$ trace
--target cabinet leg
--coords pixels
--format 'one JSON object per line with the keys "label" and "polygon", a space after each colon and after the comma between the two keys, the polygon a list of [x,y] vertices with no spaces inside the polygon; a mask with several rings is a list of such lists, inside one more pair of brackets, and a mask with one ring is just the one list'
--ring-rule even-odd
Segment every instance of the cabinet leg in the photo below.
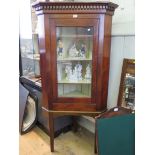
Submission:
{"label": "cabinet leg", "polygon": [[54,152],[54,121],[53,114],[51,113],[49,113],[49,127],[50,133],[49,131],[50,139],[50,146],[51,152]]}
{"label": "cabinet leg", "polygon": [[72,130],[74,131],[72,132],[77,132],[78,128],[77,117],[76,116],[72,116],[73,126]]}
{"label": "cabinet leg", "polygon": [[94,153],[97,154],[98,152],[97,148],[98,150],[98,148],[97,144],[98,146],[97,139],[97,133],[96,122],[96,118],[95,120],[95,131],[94,144]]}
{"label": "cabinet leg", "polygon": [[96,130],[95,132],[94,145],[94,152],[96,155],[97,151],[97,141]]}

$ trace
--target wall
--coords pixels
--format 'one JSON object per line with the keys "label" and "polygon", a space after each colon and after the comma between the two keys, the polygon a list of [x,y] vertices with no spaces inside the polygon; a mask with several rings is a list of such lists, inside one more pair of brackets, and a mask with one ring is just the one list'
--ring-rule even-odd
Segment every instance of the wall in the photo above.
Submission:
{"label": "wall", "polygon": [[[117,105],[117,101],[119,88],[121,73],[122,68],[123,58],[129,58],[134,59],[135,57],[135,26],[134,28],[135,20],[135,9],[134,0],[111,0],[111,2],[113,2],[119,5],[119,6],[115,11],[115,13],[113,17],[112,28],[112,32],[111,53],[110,68],[108,98],[107,105],[108,109],[113,107]],[[94,132],[95,127],[93,121],[90,121],[90,118],[86,120],[86,117],[81,117],[79,118],[78,119],[78,123],[92,132]]]}
{"label": "wall", "polygon": [[119,5],[119,6],[115,11],[115,13],[113,17],[112,34],[113,35],[134,35],[135,33],[135,25],[134,27],[135,23],[135,0],[111,0],[111,2],[113,2]]}
{"label": "wall", "polygon": [[135,26],[134,28],[135,20],[135,8],[134,10],[135,4],[134,0],[125,0],[127,1],[121,0],[113,0],[111,1],[119,5],[119,7],[117,8],[113,17],[112,32],[111,52],[110,69],[109,87],[108,96],[108,108],[111,108],[117,105],[117,101],[119,88],[121,73],[122,68],[123,58],[129,58],[134,59],[135,57]]}
{"label": "wall", "polygon": [[119,91],[119,87],[121,75],[122,66],[123,62],[123,58],[131,58],[131,59],[135,58],[135,49],[134,51],[135,45],[135,37],[134,35],[128,36],[130,35],[124,35],[122,36],[113,36],[112,39],[111,52],[110,69],[109,82],[108,99],[108,109],[113,107],[117,105],[117,100]]}

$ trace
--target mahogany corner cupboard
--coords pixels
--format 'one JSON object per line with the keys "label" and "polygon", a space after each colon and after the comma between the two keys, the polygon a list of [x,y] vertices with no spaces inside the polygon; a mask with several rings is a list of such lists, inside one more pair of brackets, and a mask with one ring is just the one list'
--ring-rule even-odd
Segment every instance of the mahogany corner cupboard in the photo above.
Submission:
{"label": "mahogany corner cupboard", "polygon": [[110,2],[37,2],[32,4],[38,17],[38,30],[39,40],[40,58],[43,98],[43,103],[42,107],[46,112],[53,113],[81,114],[96,115],[106,110],[107,106],[108,86],[109,72],[110,56],[111,38],[112,16],[118,5]]}
{"label": "mahogany corner cupboard", "polygon": [[83,3],[75,2],[38,2],[33,4],[33,6],[38,16],[38,28],[39,40],[40,56],[41,72],[43,92],[43,108],[48,111],[54,111],[61,112],[70,111],[78,113],[85,112],[94,113],[104,111],[107,106],[108,85],[109,73],[110,52],[111,40],[111,36],[112,16],[117,5],[110,2],[98,2],[100,3],[92,2]]}

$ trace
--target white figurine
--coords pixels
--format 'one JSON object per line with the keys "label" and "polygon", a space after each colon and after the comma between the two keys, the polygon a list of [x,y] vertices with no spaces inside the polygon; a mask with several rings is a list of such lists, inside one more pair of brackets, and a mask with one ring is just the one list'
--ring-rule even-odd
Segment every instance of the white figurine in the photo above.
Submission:
{"label": "white figurine", "polygon": [[61,39],[59,39],[57,45],[57,52],[58,56],[62,57],[63,53],[63,41],[62,43]]}
{"label": "white figurine", "polygon": [[79,53],[79,52],[76,48],[75,42],[71,48],[70,48],[69,52],[69,56],[72,57],[78,57]]}
{"label": "white figurine", "polygon": [[77,78],[78,80],[82,80],[82,66],[79,62],[76,66],[77,70]]}
{"label": "white figurine", "polygon": [[80,57],[85,58],[86,56],[86,46],[87,45],[83,44],[82,43],[79,55]]}
{"label": "white figurine", "polygon": [[78,73],[76,65],[73,70],[72,78],[71,81],[77,82],[78,80]]}
{"label": "white figurine", "polygon": [[91,80],[91,69],[89,63],[86,68],[86,72],[85,77],[86,80]]}
{"label": "white figurine", "polygon": [[67,64],[65,68],[65,71],[67,75],[66,78],[66,80],[69,80],[71,82],[79,82],[77,81],[82,80],[82,66],[80,63],[76,64],[73,70],[72,69],[72,64]]}
{"label": "white figurine", "polygon": [[60,64],[59,63],[57,67],[58,69],[57,73],[58,79],[58,81],[61,81],[62,77],[62,69]]}
{"label": "white figurine", "polygon": [[70,81],[72,78],[72,64],[67,64],[65,68],[65,71],[67,75],[66,77],[67,78],[65,79]]}

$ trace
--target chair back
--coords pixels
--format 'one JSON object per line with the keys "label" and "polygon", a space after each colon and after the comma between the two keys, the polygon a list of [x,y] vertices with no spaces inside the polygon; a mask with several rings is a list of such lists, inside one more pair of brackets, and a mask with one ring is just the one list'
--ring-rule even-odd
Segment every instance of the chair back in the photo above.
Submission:
{"label": "chair back", "polygon": [[97,136],[98,150],[98,154],[101,155],[134,155],[135,153],[135,114],[130,112],[125,109],[122,109],[121,107],[121,112],[117,111],[115,116],[114,112],[115,114],[114,109],[101,116],[101,117],[96,119],[96,128]]}

